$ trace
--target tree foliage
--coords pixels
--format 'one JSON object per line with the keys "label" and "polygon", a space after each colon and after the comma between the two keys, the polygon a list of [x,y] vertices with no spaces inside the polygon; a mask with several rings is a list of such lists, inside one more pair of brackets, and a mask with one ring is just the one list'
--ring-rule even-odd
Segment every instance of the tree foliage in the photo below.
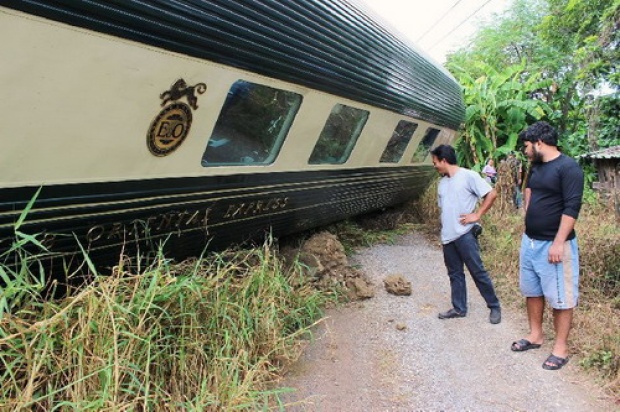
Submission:
{"label": "tree foliage", "polygon": [[500,157],[507,151],[515,148],[517,134],[534,120],[543,119],[555,125],[559,130],[562,150],[574,156],[603,147],[620,144],[618,125],[618,108],[620,104],[618,65],[620,58],[620,0],[514,0],[510,9],[482,27],[469,45],[448,57],[447,67],[463,86],[467,110],[465,126],[457,145],[460,158],[465,166],[477,168],[489,157]]}

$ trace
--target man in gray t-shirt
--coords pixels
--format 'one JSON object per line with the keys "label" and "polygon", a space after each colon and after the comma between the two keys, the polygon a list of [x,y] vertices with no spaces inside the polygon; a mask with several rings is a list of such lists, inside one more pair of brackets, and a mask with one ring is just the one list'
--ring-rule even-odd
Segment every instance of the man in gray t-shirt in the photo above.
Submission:
{"label": "man in gray t-shirt", "polygon": [[[490,322],[497,325],[501,320],[501,309],[492,281],[481,260],[478,242],[472,230],[482,216],[492,205],[497,195],[495,190],[475,172],[457,166],[455,149],[447,145],[440,145],[431,152],[434,167],[442,176],[438,189],[438,202],[441,209],[441,239],[445,263],[450,280],[452,308],[439,314],[439,319],[463,318],[467,312],[467,296],[464,266],[466,266],[472,277],[476,286],[490,309]],[[483,199],[478,211],[474,211],[480,199]]]}
{"label": "man in gray t-shirt", "polygon": [[493,191],[492,187],[476,172],[456,166],[456,172],[451,176],[444,176],[440,181],[438,189],[438,201],[441,212],[441,221],[442,225],[441,236],[441,240],[442,244],[447,244],[455,240],[471,230],[475,223],[465,223],[461,215],[473,213],[478,203],[479,199],[483,198]]}

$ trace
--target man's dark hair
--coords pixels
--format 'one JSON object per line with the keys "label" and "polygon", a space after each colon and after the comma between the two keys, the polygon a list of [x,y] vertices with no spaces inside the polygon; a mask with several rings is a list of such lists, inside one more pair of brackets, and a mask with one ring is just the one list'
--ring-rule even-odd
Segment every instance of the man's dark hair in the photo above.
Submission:
{"label": "man's dark hair", "polygon": [[558,134],[555,128],[548,123],[544,121],[539,121],[529,126],[526,130],[519,133],[519,139],[523,142],[528,141],[534,143],[540,141],[550,146],[557,146],[558,138]]}
{"label": "man's dark hair", "polygon": [[452,146],[443,144],[436,147],[436,148],[431,151],[431,155],[436,157],[439,160],[446,160],[448,164],[455,165],[457,164],[457,158],[455,150]]}

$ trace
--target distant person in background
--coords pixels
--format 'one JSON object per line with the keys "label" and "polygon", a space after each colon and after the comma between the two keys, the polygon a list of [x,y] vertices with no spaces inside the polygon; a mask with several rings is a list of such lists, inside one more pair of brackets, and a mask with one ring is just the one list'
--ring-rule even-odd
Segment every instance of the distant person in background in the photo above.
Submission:
{"label": "distant person in background", "polygon": [[530,331],[526,337],[512,343],[511,350],[517,352],[540,348],[544,340],[543,323],[545,298],[553,309],[553,320],[555,331],[555,340],[551,353],[541,366],[546,370],[555,370],[562,368],[569,360],[568,338],[572,323],[573,309],[578,304],[579,264],[578,247],[574,227],[581,208],[585,175],[575,160],[561,153],[557,146],[558,135],[556,130],[546,122],[541,121],[532,125],[520,135],[525,147],[525,153],[531,162],[524,199],[525,217],[525,232],[522,238],[520,254],[520,290],[525,297]]}
{"label": "distant person in background", "polygon": [[517,209],[520,209],[522,205],[522,189],[521,189],[523,181],[522,177],[523,172],[522,165],[521,161],[516,157],[515,153],[511,151],[506,159],[512,178],[513,187],[512,198],[514,204]]}
{"label": "distant person in background", "polygon": [[485,179],[490,185],[494,185],[496,181],[497,171],[494,166],[494,161],[493,159],[489,159],[486,164],[482,170],[482,172],[485,177]]}
{"label": "distant person in background", "polygon": [[[489,321],[493,324],[501,323],[501,309],[492,281],[482,262],[476,232],[481,217],[491,207],[497,196],[496,191],[476,172],[457,166],[457,160],[454,148],[448,145],[440,145],[431,151],[433,165],[442,177],[438,187],[438,202],[441,209],[441,237],[444,259],[450,281],[452,308],[438,315],[439,319],[465,318],[467,311],[467,293],[464,266],[465,264],[490,311]],[[484,199],[476,212],[475,210],[479,199]]]}

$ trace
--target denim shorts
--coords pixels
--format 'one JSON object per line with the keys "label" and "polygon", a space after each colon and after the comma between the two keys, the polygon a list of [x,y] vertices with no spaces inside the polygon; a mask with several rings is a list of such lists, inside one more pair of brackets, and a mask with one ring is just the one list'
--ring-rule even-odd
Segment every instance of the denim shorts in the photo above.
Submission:
{"label": "denim shorts", "polygon": [[520,254],[520,287],[522,294],[526,297],[539,297],[544,296],[553,309],[569,309],[577,306],[579,291],[578,285],[579,281],[579,260],[577,238],[565,242],[564,255],[561,262],[556,264],[548,262],[548,251],[553,242],[533,239],[524,234],[522,238]]}

